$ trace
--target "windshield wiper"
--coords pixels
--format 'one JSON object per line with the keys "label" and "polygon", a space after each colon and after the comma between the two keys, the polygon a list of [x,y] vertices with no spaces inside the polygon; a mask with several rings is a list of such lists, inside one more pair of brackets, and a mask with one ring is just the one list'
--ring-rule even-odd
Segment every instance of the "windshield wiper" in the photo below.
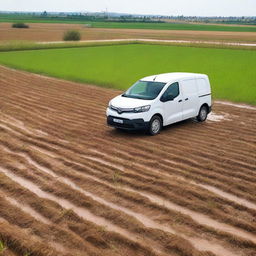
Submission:
{"label": "windshield wiper", "polygon": [[132,95],[130,95],[122,94],[122,97],[125,97],[137,99],[147,100],[151,100],[151,97],[150,99],[143,97]]}
{"label": "windshield wiper", "polygon": [[133,98],[139,98],[136,96],[123,94],[122,96],[124,97]]}

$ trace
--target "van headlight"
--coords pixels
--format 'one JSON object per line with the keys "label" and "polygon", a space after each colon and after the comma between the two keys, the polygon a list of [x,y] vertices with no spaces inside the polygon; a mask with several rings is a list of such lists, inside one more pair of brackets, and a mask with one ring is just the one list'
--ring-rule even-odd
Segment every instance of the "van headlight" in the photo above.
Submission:
{"label": "van headlight", "polygon": [[145,112],[149,111],[149,110],[151,106],[149,105],[145,105],[147,106],[143,106],[134,108],[134,112],[137,113],[141,112]]}

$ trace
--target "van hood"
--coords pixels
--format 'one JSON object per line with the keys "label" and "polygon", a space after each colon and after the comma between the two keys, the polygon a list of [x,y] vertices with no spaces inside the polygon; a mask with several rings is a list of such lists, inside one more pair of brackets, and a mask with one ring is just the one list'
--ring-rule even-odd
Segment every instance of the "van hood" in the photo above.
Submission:
{"label": "van hood", "polygon": [[110,102],[112,106],[120,108],[134,108],[143,106],[148,105],[150,105],[152,102],[152,100],[146,100],[131,98],[126,97],[122,97],[122,95],[119,95],[111,100]]}

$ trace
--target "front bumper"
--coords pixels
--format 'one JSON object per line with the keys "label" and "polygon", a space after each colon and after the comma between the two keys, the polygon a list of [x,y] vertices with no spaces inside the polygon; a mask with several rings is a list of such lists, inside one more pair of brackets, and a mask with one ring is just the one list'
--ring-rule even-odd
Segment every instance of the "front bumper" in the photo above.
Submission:
{"label": "front bumper", "polygon": [[[129,130],[140,130],[147,129],[149,125],[149,122],[145,122],[142,118],[134,119],[130,119],[118,117],[113,116],[109,115],[111,116],[107,116],[107,124],[110,126],[117,128]],[[114,119],[118,119],[123,121],[123,123],[120,123],[114,122],[113,118]]]}

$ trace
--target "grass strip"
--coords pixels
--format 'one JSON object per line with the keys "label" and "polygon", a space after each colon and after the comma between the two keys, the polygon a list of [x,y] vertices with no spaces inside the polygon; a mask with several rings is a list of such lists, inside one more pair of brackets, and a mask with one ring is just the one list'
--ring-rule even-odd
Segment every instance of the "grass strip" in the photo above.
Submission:
{"label": "grass strip", "polygon": [[6,41],[0,44],[0,52],[14,51],[35,50],[51,49],[70,48],[86,47],[101,46],[116,45],[139,44],[155,45],[176,46],[191,47],[204,48],[227,49],[253,50],[256,50],[256,46],[236,45],[232,45],[220,42],[219,44],[215,44],[211,42],[207,43],[208,42],[176,42],[158,41],[138,40],[134,39],[130,40],[110,41],[98,41],[100,42],[95,41],[65,42],[51,42],[43,43],[45,42],[40,43],[32,41]]}

